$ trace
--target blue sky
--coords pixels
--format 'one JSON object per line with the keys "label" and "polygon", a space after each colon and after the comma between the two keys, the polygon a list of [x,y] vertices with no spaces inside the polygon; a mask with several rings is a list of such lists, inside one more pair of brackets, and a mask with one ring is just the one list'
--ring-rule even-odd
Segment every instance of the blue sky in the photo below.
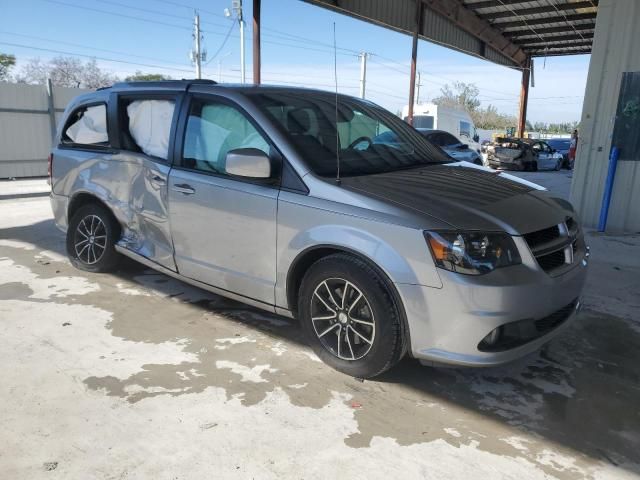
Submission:
{"label": "blue sky", "polygon": [[[0,0],[0,10],[3,21],[0,30],[0,51],[15,54],[20,64],[35,56],[45,60],[59,54],[53,50],[76,55],[95,56],[100,66],[120,76],[125,76],[137,70],[166,73],[177,78],[193,76],[188,54],[192,44],[191,33],[194,7],[200,11],[205,46],[211,61],[203,68],[206,77],[229,82],[239,82],[239,33],[237,24],[224,17],[223,10],[231,4],[230,0]],[[338,72],[340,91],[358,95],[359,67],[357,51],[371,52],[367,75],[367,98],[395,112],[405,106],[408,93],[411,37],[294,0],[262,0],[263,82],[330,88],[333,84],[332,29],[336,23],[338,51]],[[427,101],[438,95],[442,86],[455,80],[475,83],[479,88],[483,105],[494,104],[501,112],[515,114],[517,109],[521,73],[424,41],[419,42],[418,68],[422,73],[421,101]],[[536,59],[535,86],[530,93],[529,120],[551,122],[579,120],[590,56]],[[251,0],[245,0],[247,56],[247,77],[251,79]],[[221,45],[230,30],[226,45]]]}

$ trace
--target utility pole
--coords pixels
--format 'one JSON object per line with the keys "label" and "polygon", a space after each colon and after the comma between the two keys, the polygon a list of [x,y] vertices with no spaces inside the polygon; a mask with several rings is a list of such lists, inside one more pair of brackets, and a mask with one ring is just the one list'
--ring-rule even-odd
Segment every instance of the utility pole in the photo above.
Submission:
{"label": "utility pole", "polygon": [[419,70],[417,73],[416,98],[416,104],[420,104],[420,87],[422,86],[421,81],[421,73]]}
{"label": "utility pole", "polygon": [[361,52],[359,55],[361,65],[360,74],[360,96],[363,100],[365,98],[366,82],[366,78],[367,58],[370,54],[366,52]]}
{"label": "utility pole", "polygon": [[246,81],[245,49],[245,39],[244,26],[243,9],[242,0],[232,0],[232,9],[236,14],[239,25],[240,33],[240,60],[241,78],[241,82],[243,85]]}
{"label": "utility pole", "polygon": [[197,80],[202,78],[202,62],[206,57],[206,51],[202,51],[201,43],[202,37],[200,26],[200,20],[199,15],[196,11],[194,19],[194,49],[190,53],[191,60],[195,65],[195,71]]}

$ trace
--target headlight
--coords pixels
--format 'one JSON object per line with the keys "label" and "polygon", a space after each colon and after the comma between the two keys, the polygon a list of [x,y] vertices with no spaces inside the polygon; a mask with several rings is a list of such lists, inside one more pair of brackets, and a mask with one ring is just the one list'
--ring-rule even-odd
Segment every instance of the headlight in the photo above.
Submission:
{"label": "headlight", "polygon": [[497,268],[520,264],[521,260],[516,246],[509,235],[501,233],[464,232],[450,231],[425,232],[425,236],[435,262],[436,266],[454,272],[472,275],[479,275],[488,273]]}

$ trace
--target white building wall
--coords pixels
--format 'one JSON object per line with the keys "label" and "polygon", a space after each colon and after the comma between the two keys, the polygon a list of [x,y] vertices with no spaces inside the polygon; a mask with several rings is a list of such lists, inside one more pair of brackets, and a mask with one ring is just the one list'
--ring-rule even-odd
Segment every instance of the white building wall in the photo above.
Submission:
{"label": "white building wall", "polygon": [[[42,176],[47,175],[47,158],[50,151],[52,138],[48,98],[46,86],[42,85],[35,85],[0,83],[0,178],[12,178]],[[89,91],[85,89],[60,87],[53,87],[54,107],[57,125],[67,104],[76,96]]]}
{"label": "white building wall", "polygon": [[[584,102],[579,142],[571,195],[571,201],[578,210],[585,225],[589,227],[597,227],[608,166],[608,161],[621,82],[623,72],[640,71],[640,0],[600,0],[593,47]],[[623,161],[618,164],[606,231],[627,232],[640,232],[640,161]]]}

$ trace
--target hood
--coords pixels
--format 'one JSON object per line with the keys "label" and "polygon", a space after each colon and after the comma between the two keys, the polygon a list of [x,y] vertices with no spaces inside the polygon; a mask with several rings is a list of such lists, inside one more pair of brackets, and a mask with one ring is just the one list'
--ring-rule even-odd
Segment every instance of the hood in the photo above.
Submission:
{"label": "hood", "polygon": [[448,164],[436,164],[420,168],[365,176],[342,178],[342,186],[355,192],[373,197],[437,219],[459,229],[502,231],[515,235],[520,235],[545,228],[562,222],[573,213],[570,203],[552,196],[541,187],[529,182],[521,182],[515,177],[502,175],[496,172],[464,162],[453,162]]}

